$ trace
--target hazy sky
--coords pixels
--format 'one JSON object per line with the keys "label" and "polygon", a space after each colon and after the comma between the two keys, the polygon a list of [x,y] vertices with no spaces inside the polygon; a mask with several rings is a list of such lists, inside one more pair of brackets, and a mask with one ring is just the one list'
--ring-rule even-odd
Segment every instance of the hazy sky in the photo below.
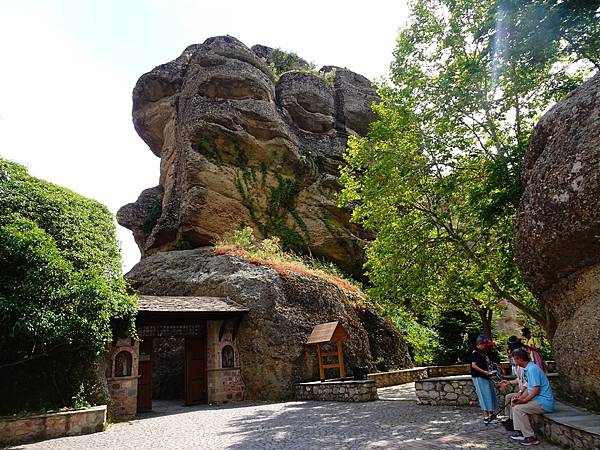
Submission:
{"label": "hazy sky", "polygon": [[[173,60],[190,44],[203,42],[207,37],[230,34],[250,46],[258,43],[293,51],[318,66],[328,64],[346,67],[373,79],[387,74],[398,30],[407,18],[407,1],[286,1],[98,0],[0,0],[0,156],[26,165],[32,175],[57,183],[106,204],[114,214],[121,205],[134,201],[142,190],[158,183],[159,161],[136,134],[131,121],[131,91],[140,76],[155,66]],[[118,235],[122,246],[125,271],[139,260],[139,252],[129,231],[118,226]]]}

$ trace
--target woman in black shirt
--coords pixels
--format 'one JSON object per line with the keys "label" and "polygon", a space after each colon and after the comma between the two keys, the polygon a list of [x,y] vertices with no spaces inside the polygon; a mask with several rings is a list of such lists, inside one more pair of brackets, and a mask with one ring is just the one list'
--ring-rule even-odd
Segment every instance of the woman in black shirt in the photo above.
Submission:
{"label": "woman in black shirt", "polygon": [[489,377],[494,374],[490,370],[489,361],[484,352],[490,340],[486,335],[479,335],[476,340],[476,344],[471,354],[471,375],[476,391],[480,406],[483,412],[484,421],[487,422],[495,409],[497,408],[497,402],[494,384]]}

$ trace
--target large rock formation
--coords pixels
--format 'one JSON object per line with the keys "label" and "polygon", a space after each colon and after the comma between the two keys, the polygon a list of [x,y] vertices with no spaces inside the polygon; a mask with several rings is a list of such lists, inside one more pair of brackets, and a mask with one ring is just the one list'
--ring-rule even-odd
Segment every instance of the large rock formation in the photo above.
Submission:
{"label": "large rock formation", "polygon": [[[258,237],[275,235],[280,237],[286,247],[329,260],[351,273],[360,274],[363,260],[362,243],[369,237],[357,226],[349,223],[350,211],[336,207],[334,196],[339,190],[338,172],[348,135],[363,135],[374,118],[370,105],[378,98],[368,79],[346,69],[326,67],[317,73],[304,70],[286,72],[276,80],[268,65],[273,50],[263,46],[249,48],[234,37],[212,37],[202,44],[189,46],[176,60],[157,67],[140,78],[133,92],[133,122],[138,133],[161,160],[159,186],[144,191],[138,200],[121,208],[117,216],[120,224],[132,230],[143,256],[165,250],[197,247],[213,243],[229,231],[244,225],[252,226]],[[306,61],[298,59],[295,67],[306,68]]]}
{"label": "large rock formation", "polygon": [[525,190],[519,210],[516,226],[516,253],[518,263],[524,278],[534,294],[543,302],[555,324],[553,343],[557,366],[567,393],[600,410],[600,321],[600,184],[600,74],[597,74],[552,108],[538,123],[531,138],[523,163],[523,179]]}
{"label": "large rock formation", "polygon": [[340,319],[351,336],[344,346],[346,366],[361,365],[373,366],[375,357],[389,368],[412,366],[405,341],[392,324],[368,308],[353,304],[344,291],[333,284],[320,278],[288,272],[281,274],[271,269],[251,264],[237,257],[226,255],[215,256],[210,249],[163,252],[144,258],[126,276],[138,293],[147,295],[204,296],[228,296],[233,300],[248,307],[249,313],[241,323],[237,339],[243,379],[246,385],[248,399],[275,400],[289,398],[293,395],[293,382],[319,379],[315,349],[304,344],[315,324]]}

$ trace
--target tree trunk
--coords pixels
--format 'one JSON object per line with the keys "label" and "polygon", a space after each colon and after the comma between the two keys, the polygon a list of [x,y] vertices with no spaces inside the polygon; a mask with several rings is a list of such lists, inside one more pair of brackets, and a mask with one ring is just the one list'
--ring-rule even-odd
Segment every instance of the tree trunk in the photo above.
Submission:
{"label": "tree trunk", "polygon": [[478,308],[477,311],[480,316],[482,323],[483,329],[483,333],[490,338],[492,338],[492,325],[493,311],[488,308]]}

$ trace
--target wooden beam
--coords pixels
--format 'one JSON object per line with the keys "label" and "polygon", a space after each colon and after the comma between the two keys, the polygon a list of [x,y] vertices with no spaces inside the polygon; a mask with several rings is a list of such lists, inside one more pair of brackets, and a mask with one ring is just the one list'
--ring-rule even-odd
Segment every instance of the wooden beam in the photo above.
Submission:
{"label": "wooden beam", "polygon": [[344,365],[343,356],[342,341],[338,341],[337,344],[338,362],[339,364],[340,378],[343,379],[345,378],[345,369]]}
{"label": "wooden beam", "polygon": [[342,369],[341,368],[339,363],[333,363],[331,364],[323,364],[323,366],[321,366],[325,369],[334,368]]}
{"label": "wooden beam", "polygon": [[321,344],[322,343],[318,343],[317,345],[317,349],[319,368],[319,372],[320,380],[323,381],[325,380],[325,372],[322,359]]}

